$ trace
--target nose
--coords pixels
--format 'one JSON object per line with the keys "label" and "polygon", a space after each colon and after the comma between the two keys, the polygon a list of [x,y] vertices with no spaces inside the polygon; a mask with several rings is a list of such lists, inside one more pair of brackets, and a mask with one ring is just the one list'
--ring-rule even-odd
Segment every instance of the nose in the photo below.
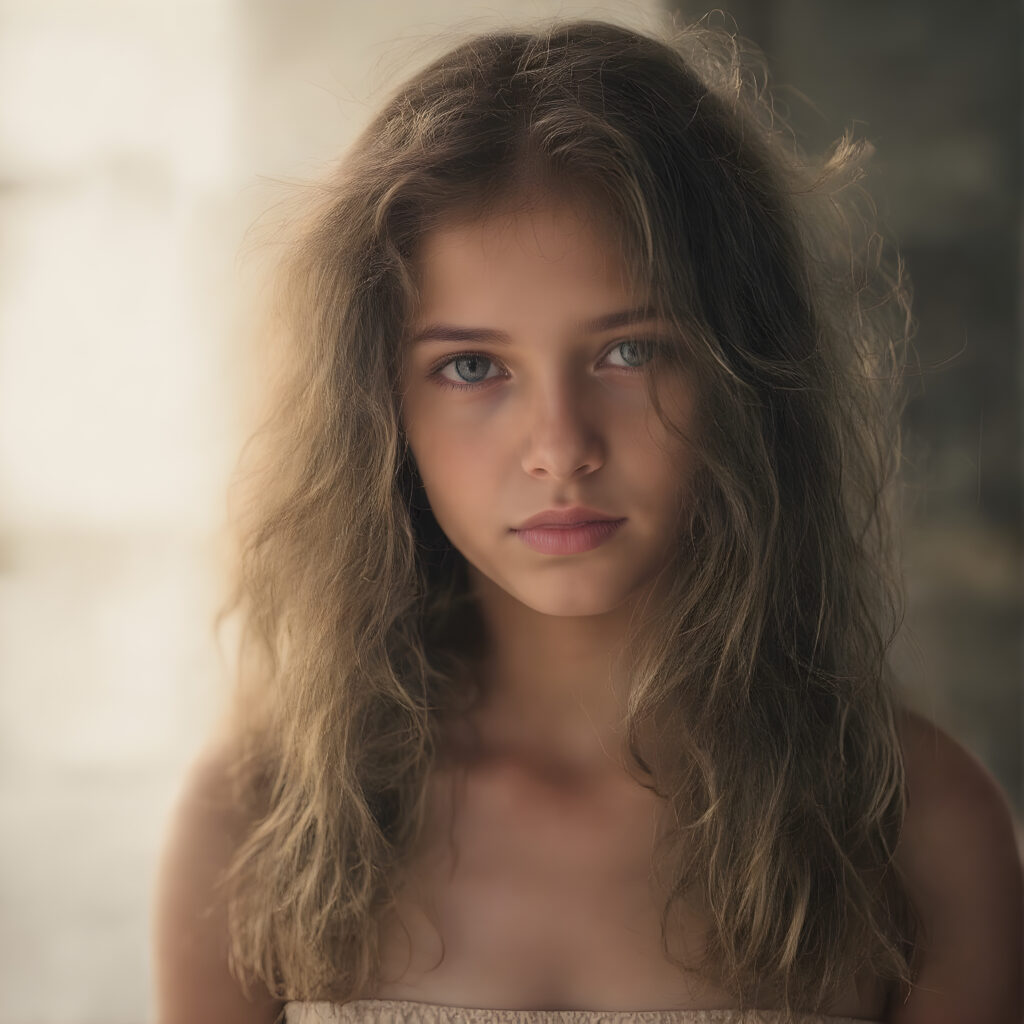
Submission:
{"label": "nose", "polygon": [[529,405],[524,433],[523,470],[533,476],[563,480],[593,472],[603,465],[605,457],[605,440],[600,427],[601,414],[594,397],[587,388],[564,381],[554,382],[539,391]]}

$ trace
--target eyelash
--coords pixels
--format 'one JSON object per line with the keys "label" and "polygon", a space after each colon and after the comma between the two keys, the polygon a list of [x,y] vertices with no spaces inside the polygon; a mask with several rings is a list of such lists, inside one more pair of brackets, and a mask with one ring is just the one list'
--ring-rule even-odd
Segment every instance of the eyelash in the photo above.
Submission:
{"label": "eyelash", "polygon": [[[474,382],[456,382],[441,376],[441,372],[455,361],[468,357],[479,357],[492,364],[501,365],[499,361],[481,352],[467,351],[451,355],[430,370],[428,376],[435,379],[440,387],[458,390],[473,390],[484,386],[499,378],[492,378]],[[660,345],[659,340],[652,338],[628,338],[614,343],[605,354],[606,356],[620,347],[627,344],[645,346],[650,357],[638,367],[615,367],[633,373],[643,372],[654,358]]]}

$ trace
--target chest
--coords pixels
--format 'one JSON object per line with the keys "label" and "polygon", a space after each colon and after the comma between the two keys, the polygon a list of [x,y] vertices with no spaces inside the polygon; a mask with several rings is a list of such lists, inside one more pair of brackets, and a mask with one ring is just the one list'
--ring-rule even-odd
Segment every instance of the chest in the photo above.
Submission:
{"label": "chest", "polygon": [[[552,784],[538,776],[506,769],[457,781],[451,777],[438,780],[431,789],[428,834],[404,876],[397,911],[382,923],[384,982],[372,996],[452,1005],[533,1009],[590,1009],[621,1010],[730,1007],[736,1001],[707,980],[670,962],[662,945],[660,915],[665,900],[656,883],[652,862],[662,801],[629,778],[599,786]],[[671,955],[696,961],[702,951],[708,922],[691,909],[674,919],[669,944]],[[880,1017],[885,993],[880,988],[863,998],[854,991],[837,1011],[870,1019]]]}

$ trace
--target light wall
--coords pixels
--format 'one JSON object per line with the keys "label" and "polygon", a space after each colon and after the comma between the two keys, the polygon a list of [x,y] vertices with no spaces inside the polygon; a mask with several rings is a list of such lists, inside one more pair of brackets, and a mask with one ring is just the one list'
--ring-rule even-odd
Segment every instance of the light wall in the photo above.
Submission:
{"label": "light wall", "polygon": [[657,4],[449,3],[230,2],[226,0],[0,0],[0,822],[0,1024],[136,1024],[151,1018],[148,910],[157,851],[183,768],[202,743],[221,705],[228,675],[210,629],[221,583],[218,573],[228,476],[243,439],[246,391],[254,368],[244,361],[249,272],[242,256],[248,225],[273,202],[279,182],[315,176],[338,157],[382,93],[422,55],[432,34],[469,18],[483,29],[506,17],[588,14],[654,24]]}

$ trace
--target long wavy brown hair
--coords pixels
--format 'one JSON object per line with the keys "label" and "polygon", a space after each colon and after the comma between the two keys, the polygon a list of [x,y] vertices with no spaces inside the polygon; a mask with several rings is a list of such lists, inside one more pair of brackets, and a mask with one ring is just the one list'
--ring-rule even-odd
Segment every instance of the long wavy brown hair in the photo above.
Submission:
{"label": "long wavy brown hair", "polygon": [[[736,35],[703,20],[648,32],[597,20],[552,20],[444,38],[446,51],[392,90],[335,169],[286,211],[265,323],[278,360],[263,413],[237,467],[232,521],[237,555],[218,623],[237,616],[240,642],[230,719],[236,796],[252,821],[226,875],[232,971],[247,985],[258,979],[280,998],[345,1002],[373,992],[381,976],[381,917],[396,902],[395,880],[423,832],[427,776],[443,752],[443,726],[472,708],[482,689],[473,671],[476,612],[463,559],[437,526],[402,431],[398,389],[404,344],[418,307],[416,250],[425,232],[538,193],[581,196],[615,234],[634,286],[674,327],[675,344],[658,355],[699,380],[700,461],[679,535],[666,553],[667,597],[635,617],[621,660],[631,673],[626,734],[631,765],[665,801],[669,821],[655,852],[667,896],[661,921],[666,956],[725,985],[742,1008],[768,989],[789,1009],[820,1012],[860,970],[910,985],[920,921],[893,860],[907,795],[889,649],[902,623],[904,600],[896,552],[902,382],[913,321],[902,262],[878,237],[876,211],[860,180],[873,147],[845,132],[824,156],[807,155],[774,109],[763,55]],[[713,922],[702,960],[691,964],[670,954],[671,915],[688,903],[703,907]],[[655,750],[643,747],[645,724],[659,736]]]}

